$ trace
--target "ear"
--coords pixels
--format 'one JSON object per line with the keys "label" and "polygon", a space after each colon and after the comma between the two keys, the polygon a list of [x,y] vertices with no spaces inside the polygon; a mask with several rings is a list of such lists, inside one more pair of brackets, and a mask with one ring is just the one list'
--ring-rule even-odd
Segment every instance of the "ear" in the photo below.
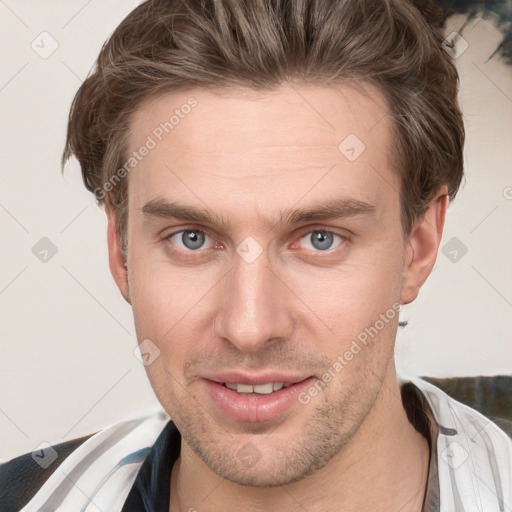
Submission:
{"label": "ear", "polygon": [[429,276],[435,263],[442,235],[448,201],[447,187],[443,186],[439,189],[437,194],[430,204],[426,212],[414,224],[406,244],[406,254],[401,295],[401,303],[405,305],[415,300],[421,287]]}
{"label": "ear", "polygon": [[125,263],[121,249],[116,221],[116,217],[113,209],[107,201],[104,203],[108,221],[107,230],[107,236],[109,256],[109,266],[113,277],[122,295],[127,302],[131,304],[129,291],[127,267],[125,269]]}

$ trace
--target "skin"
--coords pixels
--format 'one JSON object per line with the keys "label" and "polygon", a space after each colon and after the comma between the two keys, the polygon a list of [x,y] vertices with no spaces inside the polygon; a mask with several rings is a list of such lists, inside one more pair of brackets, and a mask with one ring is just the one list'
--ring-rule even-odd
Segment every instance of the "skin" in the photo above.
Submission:
{"label": "skin", "polygon": [[[296,371],[320,378],[357,337],[395,304],[412,302],[433,268],[442,233],[447,203],[446,187],[441,187],[424,216],[417,220],[408,238],[404,238],[400,220],[400,180],[393,163],[391,126],[386,103],[381,93],[367,83],[363,90],[345,85],[328,86],[284,85],[265,94],[235,92],[220,94],[198,89],[171,93],[142,103],[130,122],[130,151],[140,147],[155,127],[193,96],[199,103],[129,174],[127,270],[123,265],[114,212],[106,203],[110,268],[121,293],[133,308],[138,340],[151,339],[161,353],[146,369],[155,394],[182,434],[181,454],[172,471],[170,511],[231,511],[307,510],[312,511],[421,510],[428,473],[428,443],[408,421],[400,399],[393,357],[398,314],[307,404],[298,402],[278,418],[268,421],[240,421],[225,416],[205,393],[204,372],[235,369]],[[283,210],[305,208],[332,197],[357,200],[372,204],[375,212],[319,221],[284,224]],[[186,222],[145,214],[141,208],[154,199],[174,201],[214,212],[230,221],[230,226]],[[350,161],[337,149],[341,141],[352,132],[367,146],[355,161]],[[236,252],[236,247],[250,235],[264,251],[250,265]],[[206,232],[203,247],[194,250],[184,246],[180,235],[168,236],[184,229]],[[328,249],[313,245],[310,235],[327,230],[336,233]],[[249,467],[237,453],[250,443],[258,454],[258,461]]]}

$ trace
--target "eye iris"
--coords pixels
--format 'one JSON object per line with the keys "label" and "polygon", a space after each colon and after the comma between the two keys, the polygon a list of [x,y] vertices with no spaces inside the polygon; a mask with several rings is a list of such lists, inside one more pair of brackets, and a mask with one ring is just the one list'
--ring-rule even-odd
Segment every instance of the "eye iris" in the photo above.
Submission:
{"label": "eye iris", "polygon": [[320,250],[326,250],[332,245],[333,241],[333,235],[329,233],[321,232],[315,232],[311,237],[312,245],[316,248]]}
{"label": "eye iris", "polygon": [[[204,243],[205,234],[198,231],[187,231],[189,230],[183,232],[182,239],[184,246],[192,250],[200,248]],[[321,232],[316,232],[311,235],[312,246],[320,250],[326,250],[330,248],[333,242],[333,236],[331,233]]]}
{"label": "eye iris", "polygon": [[196,249],[202,246],[204,241],[205,234],[198,231],[184,231],[182,235],[182,241],[185,247],[192,249]]}

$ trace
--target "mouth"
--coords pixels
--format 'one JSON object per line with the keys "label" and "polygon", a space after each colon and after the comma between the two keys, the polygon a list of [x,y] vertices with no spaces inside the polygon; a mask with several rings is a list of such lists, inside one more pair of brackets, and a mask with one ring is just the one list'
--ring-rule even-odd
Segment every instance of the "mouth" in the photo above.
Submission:
{"label": "mouth", "polygon": [[301,405],[297,398],[298,394],[312,384],[316,377],[311,376],[289,376],[281,375],[274,377],[261,376],[255,377],[239,374],[231,374],[229,375],[218,375],[200,379],[205,386],[217,415],[245,422],[264,422],[276,419],[286,413],[290,414],[293,408]]}
{"label": "mouth", "polygon": [[257,394],[267,395],[280,390],[284,387],[288,387],[292,385],[292,383],[276,382],[272,382],[261,384],[255,385],[239,383],[240,384],[227,382],[221,384],[230,389],[236,391],[237,393],[248,394],[256,393]]}

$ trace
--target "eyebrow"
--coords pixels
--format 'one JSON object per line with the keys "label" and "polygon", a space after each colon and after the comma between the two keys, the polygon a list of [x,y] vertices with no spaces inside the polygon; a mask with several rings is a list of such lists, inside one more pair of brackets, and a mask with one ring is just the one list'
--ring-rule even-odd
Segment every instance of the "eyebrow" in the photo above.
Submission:
{"label": "eyebrow", "polygon": [[[279,223],[292,225],[310,221],[323,221],[364,215],[373,216],[376,212],[376,206],[360,200],[349,198],[334,198],[334,199],[317,202],[307,208],[301,209],[294,208],[281,211],[279,215],[279,220],[273,222],[269,219],[263,219],[263,223],[269,228]],[[230,223],[228,219],[216,213],[204,208],[198,208],[182,204],[178,202],[171,202],[160,198],[156,198],[146,203],[141,209],[144,216],[183,221],[204,223],[221,226],[226,229],[230,229]]]}

